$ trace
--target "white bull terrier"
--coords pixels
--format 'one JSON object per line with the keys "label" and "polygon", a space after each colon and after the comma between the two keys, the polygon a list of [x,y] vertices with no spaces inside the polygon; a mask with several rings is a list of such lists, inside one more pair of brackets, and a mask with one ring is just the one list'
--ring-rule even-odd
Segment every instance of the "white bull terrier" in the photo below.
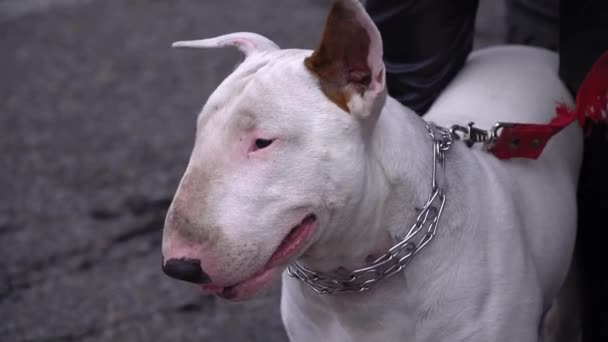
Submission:
{"label": "white bull terrier", "polygon": [[[386,90],[381,38],[376,27],[357,0],[333,2],[322,39],[316,50],[282,50],[268,39],[253,33],[236,33],[205,40],[175,43],[185,47],[238,47],[247,57],[212,93],[199,116],[194,150],[167,216],[163,236],[163,270],[170,276],[199,284],[202,290],[233,301],[247,300],[267,288],[283,273],[281,312],[290,339],[294,341],[553,341],[555,320],[570,313],[559,304],[560,290],[566,279],[573,254],[576,226],[576,188],[582,152],[582,131],[573,124],[551,139],[537,160],[522,159],[500,160],[482,148],[468,147],[441,128],[434,127],[390,97]],[[546,123],[554,116],[556,103],[571,104],[572,99],[557,75],[558,56],[546,50],[526,47],[497,47],[473,53],[463,69],[424,117],[442,127],[474,121],[478,127],[490,127],[497,122]],[[409,234],[410,242],[391,259],[386,254]],[[366,267],[371,268],[355,277],[352,272]],[[294,278],[284,272],[289,264]]]}

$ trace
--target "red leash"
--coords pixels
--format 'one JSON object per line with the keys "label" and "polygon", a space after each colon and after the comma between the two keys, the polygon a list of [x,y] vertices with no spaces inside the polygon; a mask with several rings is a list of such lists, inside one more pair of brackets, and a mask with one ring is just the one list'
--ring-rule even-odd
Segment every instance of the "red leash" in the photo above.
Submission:
{"label": "red leash", "polygon": [[578,121],[580,126],[584,127],[585,123],[589,121],[596,123],[601,120],[608,121],[608,51],[605,51],[593,65],[579,88],[576,98],[575,108],[570,109],[564,104],[559,104],[556,109],[556,116],[547,124],[500,123],[501,129],[495,143],[489,150],[499,159],[524,158],[537,159],[549,139],[574,121]]}

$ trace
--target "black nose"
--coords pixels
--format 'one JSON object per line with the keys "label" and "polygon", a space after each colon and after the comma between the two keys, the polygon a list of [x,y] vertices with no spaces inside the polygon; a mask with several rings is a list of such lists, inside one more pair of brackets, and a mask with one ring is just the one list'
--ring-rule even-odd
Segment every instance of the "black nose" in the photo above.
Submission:
{"label": "black nose", "polygon": [[183,258],[181,259],[170,259],[163,264],[162,268],[164,273],[169,276],[177,279],[198,284],[205,284],[211,281],[210,277],[203,271],[200,265],[200,260]]}

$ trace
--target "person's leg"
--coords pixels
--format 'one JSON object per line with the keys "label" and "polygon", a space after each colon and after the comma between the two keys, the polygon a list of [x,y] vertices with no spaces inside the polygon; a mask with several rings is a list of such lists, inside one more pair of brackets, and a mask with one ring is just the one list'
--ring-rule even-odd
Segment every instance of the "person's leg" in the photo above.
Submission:
{"label": "person's leg", "polygon": [[[608,213],[608,131],[606,123],[595,126],[591,135],[585,141],[583,162],[579,182],[579,228],[577,236],[577,249],[579,253],[583,293],[583,341],[608,341],[608,281],[604,274],[608,260],[604,239],[602,239],[606,225],[606,213]],[[592,64],[604,51],[608,50],[608,0],[561,0],[561,9],[560,41],[559,51],[560,57],[560,76],[574,95]]]}
{"label": "person's leg", "polygon": [[604,0],[561,0],[560,7],[560,44],[559,48],[560,62],[560,75],[571,91],[575,93],[592,64],[602,53],[608,49],[608,1]]}
{"label": "person's leg", "polygon": [[367,0],[366,9],[378,27],[384,43],[384,55],[387,77],[387,83],[389,94],[420,115],[424,114],[444,88],[461,68],[472,49],[475,19],[478,0]]}
{"label": "person's leg", "polygon": [[543,47],[557,52],[559,41],[559,14],[560,0],[506,0],[506,22],[507,34],[506,39],[508,44],[519,44]]}

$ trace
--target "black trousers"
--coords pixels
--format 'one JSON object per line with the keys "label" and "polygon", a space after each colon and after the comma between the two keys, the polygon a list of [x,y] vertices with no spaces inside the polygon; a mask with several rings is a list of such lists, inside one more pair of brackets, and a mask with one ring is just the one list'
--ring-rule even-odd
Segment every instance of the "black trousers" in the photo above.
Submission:
{"label": "black trousers", "polygon": [[[389,93],[405,105],[422,114],[429,108],[433,101],[462,66],[472,48],[475,18],[479,0],[367,0],[366,9],[380,30],[384,43],[384,53]],[[608,47],[608,0],[562,0],[560,4],[560,39],[558,51],[560,58],[560,76],[574,95],[591,65]]]}
{"label": "black trousers", "polygon": [[427,110],[438,95],[461,68],[472,48],[475,18],[478,0],[367,0],[366,9],[379,29],[384,43],[384,57],[388,90],[390,94],[406,106],[421,114]]}
{"label": "black trousers", "polygon": [[[421,115],[425,113],[439,94],[461,68],[472,49],[475,18],[479,0],[367,0],[366,9],[378,27],[383,38],[388,90],[390,95]],[[581,276],[583,307],[583,341],[608,341],[608,277],[603,276],[604,270],[608,269],[608,259],[602,231],[607,229],[606,216],[608,212],[608,131],[603,123],[594,128],[591,136],[586,139],[578,193],[579,219],[576,250]],[[558,52],[560,57],[559,75],[574,95],[592,64],[608,47],[608,0],[562,0],[559,7],[560,27]],[[524,0],[531,4],[535,0]]]}

